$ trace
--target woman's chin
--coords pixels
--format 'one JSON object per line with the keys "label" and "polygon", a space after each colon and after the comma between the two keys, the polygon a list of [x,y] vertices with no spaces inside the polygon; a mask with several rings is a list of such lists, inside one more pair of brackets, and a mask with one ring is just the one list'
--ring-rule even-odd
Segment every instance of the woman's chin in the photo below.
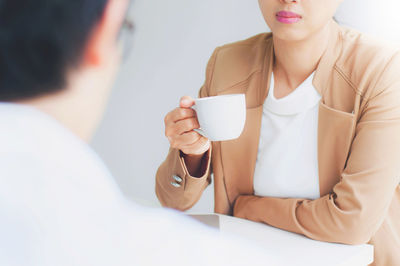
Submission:
{"label": "woman's chin", "polygon": [[278,30],[274,30],[273,33],[274,38],[276,38],[283,41],[292,42],[296,42],[301,41],[307,38],[307,35],[300,31],[295,29],[280,29]]}

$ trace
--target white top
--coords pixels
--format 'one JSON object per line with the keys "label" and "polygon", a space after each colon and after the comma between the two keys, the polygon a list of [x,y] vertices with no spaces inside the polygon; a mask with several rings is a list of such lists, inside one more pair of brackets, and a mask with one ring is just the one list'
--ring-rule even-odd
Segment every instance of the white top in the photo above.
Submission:
{"label": "white top", "polygon": [[270,89],[264,104],[259,146],[254,178],[254,187],[255,195],[267,197],[294,198],[300,198],[315,199],[320,197],[318,167],[317,146],[318,110],[321,97],[312,84],[314,72],[295,90],[285,97],[278,99],[274,98],[274,77],[272,74]]}
{"label": "white top", "polygon": [[233,237],[222,238],[214,231],[172,211],[157,209],[148,209],[126,201],[107,169],[96,154],[84,143],[51,117],[28,106],[0,103],[0,265],[15,266],[36,266],[117,265],[244,265],[251,259],[251,265],[260,265],[269,259],[260,248],[242,240],[235,242]]}

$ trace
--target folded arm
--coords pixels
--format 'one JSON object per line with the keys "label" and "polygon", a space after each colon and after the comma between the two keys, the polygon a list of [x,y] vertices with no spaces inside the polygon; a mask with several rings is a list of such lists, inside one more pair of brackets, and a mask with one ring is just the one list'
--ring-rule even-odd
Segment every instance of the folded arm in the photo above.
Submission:
{"label": "folded arm", "polygon": [[400,178],[400,79],[397,73],[400,69],[400,56],[396,55],[390,62],[364,108],[357,126],[346,166],[341,175],[341,181],[335,185],[331,193],[315,200],[288,198],[259,197],[250,195],[242,195],[236,199],[234,209],[234,216],[266,223],[275,227],[305,235],[313,239],[324,241],[351,244],[359,244],[368,242],[381,225],[392,200],[395,191],[399,184]]}

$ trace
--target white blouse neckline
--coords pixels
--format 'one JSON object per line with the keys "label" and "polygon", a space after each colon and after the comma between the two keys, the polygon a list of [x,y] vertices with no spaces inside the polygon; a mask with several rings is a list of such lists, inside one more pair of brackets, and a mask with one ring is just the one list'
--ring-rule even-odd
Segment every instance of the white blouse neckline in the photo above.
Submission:
{"label": "white blouse neckline", "polygon": [[274,95],[274,76],[272,72],[271,76],[271,80],[269,92],[264,104],[264,108],[268,110],[273,113],[280,115],[292,115],[300,113],[313,107],[320,101],[321,97],[317,90],[316,90],[312,84],[315,71],[292,92],[288,95],[282,98],[276,99]]}

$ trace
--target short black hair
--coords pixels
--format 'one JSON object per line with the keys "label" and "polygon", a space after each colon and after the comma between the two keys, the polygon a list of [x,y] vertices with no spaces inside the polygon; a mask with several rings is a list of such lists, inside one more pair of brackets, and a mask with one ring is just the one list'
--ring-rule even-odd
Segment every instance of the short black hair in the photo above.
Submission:
{"label": "short black hair", "polygon": [[66,75],[68,70],[81,64],[83,50],[94,27],[101,19],[108,0],[0,0],[0,101],[15,101],[34,97],[62,90],[66,85]]}

